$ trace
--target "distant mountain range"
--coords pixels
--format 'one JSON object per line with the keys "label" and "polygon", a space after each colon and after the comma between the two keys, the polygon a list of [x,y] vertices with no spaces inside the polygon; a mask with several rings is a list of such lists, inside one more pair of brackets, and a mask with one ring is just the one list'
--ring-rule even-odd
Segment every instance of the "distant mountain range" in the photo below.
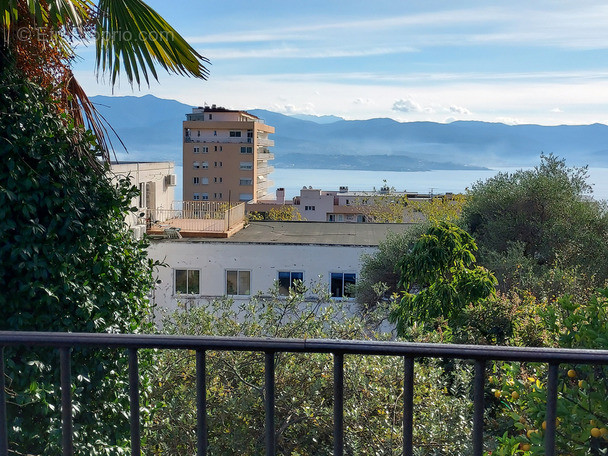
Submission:
{"label": "distant mountain range", "polygon": [[[608,126],[601,124],[570,126],[510,125],[473,121],[458,121],[447,124],[428,122],[399,122],[385,118],[351,121],[334,116],[285,115],[269,111],[253,109],[248,111],[275,127],[274,166],[280,168],[356,169],[369,170],[416,171],[447,169],[473,169],[502,166],[511,167],[538,165],[540,153],[553,154],[566,159],[568,165],[575,166],[591,165],[595,167],[608,167]],[[120,144],[114,137],[113,142],[118,159],[122,161],[145,161],[168,160],[181,164],[182,154],[181,130],[186,113],[190,113],[192,106],[148,95],[141,97],[114,97],[96,96],[91,99],[126,145],[129,154],[120,149]]]}

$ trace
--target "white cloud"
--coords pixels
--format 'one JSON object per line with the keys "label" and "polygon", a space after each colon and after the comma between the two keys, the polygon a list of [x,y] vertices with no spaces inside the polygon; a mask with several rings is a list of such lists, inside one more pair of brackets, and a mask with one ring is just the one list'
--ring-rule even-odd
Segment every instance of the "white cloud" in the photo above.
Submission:
{"label": "white cloud", "polygon": [[452,113],[468,115],[472,113],[466,108],[459,106],[452,105],[449,107],[449,111]]}
{"label": "white cloud", "polygon": [[552,109],[551,108],[551,112],[556,113],[561,113],[564,111],[561,108],[557,107]]}
{"label": "white cloud", "polygon": [[410,99],[399,99],[393,103],[392,110],[401,112],[410,113],[420,113],[424,111],[420,104]]}

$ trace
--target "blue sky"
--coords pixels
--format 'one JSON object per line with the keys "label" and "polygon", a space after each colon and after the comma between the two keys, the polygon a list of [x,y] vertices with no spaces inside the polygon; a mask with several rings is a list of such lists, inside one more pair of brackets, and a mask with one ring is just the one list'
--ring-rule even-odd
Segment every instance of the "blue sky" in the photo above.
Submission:
{"label": "blue sky", "polygon": [[[348,1],[180,0],[172,2],[149,0],[149,4],[168,20],[199,52],[211,60],[209,81],[162,75],[159,82],[133,89],[124,81],[113,90],[114,95],[143,95],[148,93],[194,105],[215,104],[236,109],[267,109],[287,114],[337,115],[349,119],[388,117],[401,121],[428,121],[479,120],[510,123],[567,124],[608,123],[608,4],[602,1],[438,1],[352,0]],[[94,78],[94,51],[91,47],[78,49],[83,60],[76,64],[76,75],[89,94],[112,95],[112,88]]]}

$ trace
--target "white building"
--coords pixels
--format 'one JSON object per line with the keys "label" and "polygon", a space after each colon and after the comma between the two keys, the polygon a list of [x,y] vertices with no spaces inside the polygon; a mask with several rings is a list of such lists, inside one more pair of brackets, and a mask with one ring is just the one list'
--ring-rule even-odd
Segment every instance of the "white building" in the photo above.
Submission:
{"label": "white building", "polygon": [[171,209],[174,201],[174,190],[176,183],[176,178],[173,162],[124,162],[111,164],[111,171],[113,179],[124,178],[130,178],[131,184],[138,188],[140,194],[132,200],[131,206],[138,208],[137,212],[130,215],[125,222],[133,229],[136,237],[140,238],[146,231],[146,216],[151,211],[162,209]]}
{"label": "white building", "polygon": [[150,257],[167,265],[158,269],[158,280],[153,299],[157,306],[171,310],[177,309],[179,303],[187,307],[206,303],[212,299],[228,295],[240,302],[259,292],[266,293],[278,280],[282,294],[287,294],[289,286],[295,280],[301,280],[308,286],[314,283],[323,283],[335,298],[350,298],[349,284],[355,284],[361,268],[361,255],[375,252],[379,242],[385,239],[389,232],[401,232],[408,229],[409,224],[341,224],[306,222],[254,222],[231,237],[222,239],[204,238],[163,239],[153,240],[149,250]]}

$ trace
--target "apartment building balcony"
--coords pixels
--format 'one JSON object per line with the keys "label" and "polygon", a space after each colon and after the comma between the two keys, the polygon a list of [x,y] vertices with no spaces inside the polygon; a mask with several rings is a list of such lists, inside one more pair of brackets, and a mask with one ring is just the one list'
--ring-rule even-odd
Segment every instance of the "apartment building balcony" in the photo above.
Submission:
{"label": "apartment building balcony", "polygon": [[258,138],[257,141],[257,143],[259,146],[270,147],[274,146],[274,140],[269,139],[265,138]]}
{"label": "apartment building balcony", "polygon": [[257,173],[260,175],[266,175],[266,176],[275,171],[273,166],[265,165],[258,165],[257,169]]}
{"label": "apartment building balcony", "polygon": [[211,237],[222,238],[229,237],[244,227],[245,221],[245,203],[232,204],[219,202],[199,201],[179,201],[174,203],[172,209],[156,209],[147,211],[147,228],[146,233],[150,236],[156,238],[169,238],[176,239],[198,237]]}
{"label": "apartment building balcony", "polygon": [[[80,393],[74,386],[78,366],[72,353],[83,348],[91,350],[124,350],[128,363],[123,372],[115,373],[126,379],[129,395],[129,404],[124,412],[129,417],[131,454],[140,455],[142,451],[140,390],[140,372],[138,357],[143,349],[178,350],[192,357],[196,367],[195,374],[196,396],[193,401],[197,455],[207,454],[209,427],[213,425],[229,428],[232,423],[208,421],[208,377],[213,378],[214,372],[209,372],[208,352],[221,351],[229,352],[248,351],[259,353],[261,369],[259,385],[264,421],[258,425],[260,438],[267,456],[277,455],[277,437],[282,431],[277,424],[277,400],[280,396],[275,368],[278,356],[288,353],[300,356],[315,353],[327,354],[326,370],[331,373],[330,406],[333,417],[331,421],[333,454],[342,456],[348,448],[345,438],[345,412],[348,406],[348,385],[345,379],[345,357],[393,357],[402,359],[402,381],[394,384],[392,394],[400,399],[395,404],[402,417],[402,455],[412,456],[417,448],[414,431],[415,407],[414,400],[417,369],[421,369],[421,362],[432,359],[468,360],[472,366],[469,376],[471,393],[460,391],[452,393],[471,401],[470,442],[473,456],[482,456],[490,427],[486,426],[485,392],[492,361],[511,363],[542,363],[547,365],[546,387],[536,393],[544,408],[541,418],[547,424],[537,440],[545,456],[561,454],[556,448],[556,442],[560,368],[573,365],[608,365],[608,350],[567,349],[444,344],[357,340],[294,339],[196,336],[173,336],[142,334],[70,333],[0,331],[0,435],[0,456],[12,454],[8,430],[16,417],[6,413],[9,400],[5,369],[12,362],[3,347],[14,347],[34,353],[41,347],[57,351],[57,387],[60,397],[55,399],[49,394],[48,400],[56,402],[56,416],[39,416],[40,426],[50,426],[50,420],[56,419],[64,456],[74,456],[74,401]],[[605,384],[598,393],[606,396]],[[432,413],[429,419],[438,419]],[[371,423],[359,423],[365,427]]]}

